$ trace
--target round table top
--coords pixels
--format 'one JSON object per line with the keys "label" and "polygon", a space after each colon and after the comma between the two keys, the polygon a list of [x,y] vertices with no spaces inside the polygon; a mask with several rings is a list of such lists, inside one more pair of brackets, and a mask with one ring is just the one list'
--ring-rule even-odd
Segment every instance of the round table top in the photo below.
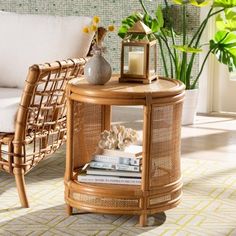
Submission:
{"label": "round table top", "polygon": [[80,95],[86,96],[103,97],[107,98],[110,97],[119,96],[131,97],[136,96],[140,97],[146,96],[150,94],[153,98],[158,97],[163,97],[175,95],[182,93],[185,88],[182,82],[177,80],[160,77],[155,82],[154,80],[151,84],[135,83],[128,82],[122,83],[119,82],[119,75],[113,75],[110,81],[104,85],[93,85],[88,83],[83,77],[79,79],[72,80],[69,85],[70,92]]}
{"label": "round table top", "polygon": [[116,100],[118,101],[114,103],[119,103],[118,99],[119,100],[127,100],[131,101],[131,99],[135,105],[135,99],[137,102],[137,104],[143,104],[138,101],[150,99],[170,97],[173,97],[179,94],[182,94],[185,88],[184,84],[177,80],[160,77],[155,81],[150,84],[136,83],[129,83],[131,82],[123,83],[119,83],[119,75],[113,75],[110,81],[104,85],[97,85],[89,84],[84,77],[78,78],[71,81],[68,86],[69,93],[72,94],[73,99],[78,100],[85,102],[94,102],[102,99],[103,101],[108,100]]}

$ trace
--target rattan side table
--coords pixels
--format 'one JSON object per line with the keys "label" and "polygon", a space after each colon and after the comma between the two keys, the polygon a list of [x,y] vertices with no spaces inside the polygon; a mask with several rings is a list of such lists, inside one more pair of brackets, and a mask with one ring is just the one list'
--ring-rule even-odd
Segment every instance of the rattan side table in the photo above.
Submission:
{"label": "rattan side table", "polygon": [[[65,180],[65,198],[68,214],[72,214],[72,209],[75,208],[91,212],[117,214],[136,214],[140,216],[140,225],[145,227],[148,215],[167,210],[176,206],[180,203],[182,185],[180,167],[180,140],[181,124],[182,104],[184,96],[184,86],[181,82],[164,78],[160,78],[151,84],[123,83],[118,83],[119,76],[114,75],[111,81],[104,86],[88,84],[83,78],[74,81],[68,85],[67,90],[68,105],[67,112],[67,150]],[[142,186],[81,183],[77,181],[77,177],[78,169],[91,160],[91,154],[95,151],[101,132],[105,129],[110,129],[111,107],[113,105],[129,106],[136,105],[140,105],[144,106],[143,137]]]}

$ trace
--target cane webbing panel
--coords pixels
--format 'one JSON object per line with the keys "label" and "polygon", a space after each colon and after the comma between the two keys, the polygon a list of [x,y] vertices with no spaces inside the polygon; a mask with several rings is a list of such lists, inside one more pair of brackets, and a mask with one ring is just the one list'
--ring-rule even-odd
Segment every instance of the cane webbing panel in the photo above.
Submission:
{"label": "cane webbing panel", "polygon": [[149,206],[152,207],[159,205],[162,205],[164,203],[172,201],[170,200],[178,199],[178,198],[181,194],[182,189],[178,189],[172,192],[173,193],[168,193],[164,195],[158,196],[157,196],[150,198],[149,202]]}
{"label": "cane webbing panel", "polygon": [[166,195],[154,198],[151,198],[150,201],[150,205],[154,205],[169,201],[171,200],[171,194],[168,194]]}
{"label": "cane webbing panel", "polygon": [[152,109],[151,126],[152,127],[151,134],[151,148],[150,153],[151,157],[150,170],[150,187],[162,186],[169,183],[179,179],[180,175],[179,166],[180,168],[179,154],[180,156],[180,134],[181,128],[180,124],[181,116],[182,103],[178,103],[171,105],[159,106],[153,105]]}
{"label": "cane webbing panel", "polygon": [[138,208],[139,206],[139,200],[137,199],[130,199],[114,198],[104,197],[85,194],[77,193],[72,193],[71,195],[72,199],[76,200],[80,202],[80,204],[91,205],[89,206],[108,208],[115,208],[119,209],[126,208]]}
{"label": "cane webbing panel", "polygon": [[102,106],[98,105],[80,103],[75,101],[74,110],[74,135],[73,133],[74,139],[74,169],[82,166],[90,161],[92,155],[95,151],[102,131]]}

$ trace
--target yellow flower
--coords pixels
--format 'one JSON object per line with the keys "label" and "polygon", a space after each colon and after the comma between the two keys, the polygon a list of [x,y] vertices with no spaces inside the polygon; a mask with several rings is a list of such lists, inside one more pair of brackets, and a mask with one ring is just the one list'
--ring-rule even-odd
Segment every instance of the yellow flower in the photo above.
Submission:
{"label": "yellow flower", "polygon": [[90,28],[90,30],[96,32],[98,28],[96,25],[91,25]]}
{"label": "yellow flower", "polygon": [[100,22],[100,18],[98,16],[94,16],[93,18],[93,22],[96,24],[98,24]]}
{"label": "yellow flower", "polygon": [[114,25],[110,25],[109,27],[108,25],[108,31],[113,32],[115,29]]}
{"label": "yellow flower", "polygon": [[89,33],[89,27],[84,27],[83,30],[84,33]]}

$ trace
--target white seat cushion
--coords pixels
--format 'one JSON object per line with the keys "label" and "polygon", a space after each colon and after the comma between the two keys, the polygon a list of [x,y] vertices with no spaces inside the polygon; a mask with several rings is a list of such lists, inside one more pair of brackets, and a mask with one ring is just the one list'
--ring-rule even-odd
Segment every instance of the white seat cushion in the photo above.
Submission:
{"label": "white seat cushion", "polygon": [[10,88],[0,88],[0,132],[5,132],[10,133],[15,131],[15,121],[16,115],[19,105],[22,93],[22,89]]}
{"label": "white seat cushion", "polygon": [[91,23],[91,18],[87,17],[71,16],[66,17],[42,15],[30,15],[2,12],[0,10],[0,72],[0,87],[14,87],[23,88],[29,66],[46,62],[51,62],[57,60],[62,60],[70,58],[84,57],[87,55],[91,42],[93,38],[93,34],[86,34],[83,32],[83,28]]}

